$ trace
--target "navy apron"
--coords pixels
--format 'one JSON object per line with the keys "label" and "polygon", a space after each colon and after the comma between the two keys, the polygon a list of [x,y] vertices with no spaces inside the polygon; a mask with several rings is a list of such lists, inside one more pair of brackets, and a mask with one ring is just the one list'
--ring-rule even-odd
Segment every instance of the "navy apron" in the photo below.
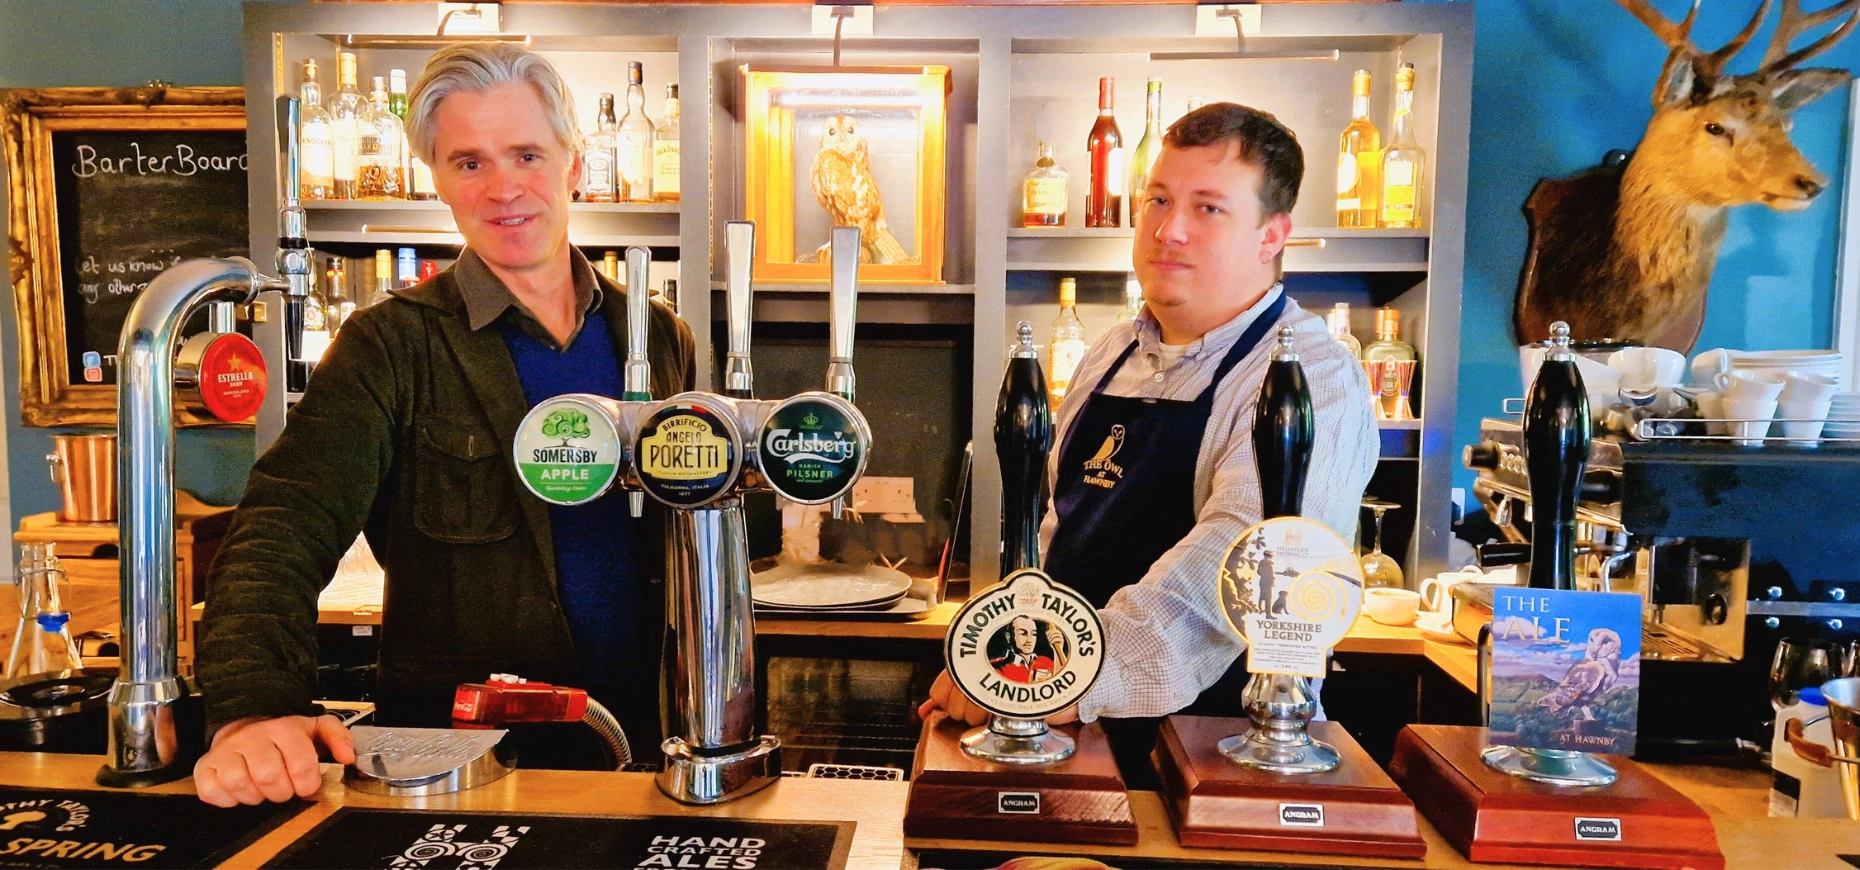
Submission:
{"label": "navy apron", "polygon": [[[1220,362],[1209,385],[1192,401],[1108,396],[1103,391],[1138,346],[1133,340],[1087,395],[1061,448],[1054,493],[1057,526],[1043,569],[1101,609],[1118,589],[1137,583],[1160,557],[1182,540],[1197,522],[1194,500],[1195,469],[1217,389],[1227,374],[1274,329],[1286,306],[1283,290],[1243,333]],[[1161,719],[1157,718],[1106,719],[1102,721],[1128,788],[1154,789],[1155,773],[1149,758]],[[1240,698],[1247,678],[1242,655],[1219,680],[1180,712],[1216,716],[1244,716]]]}

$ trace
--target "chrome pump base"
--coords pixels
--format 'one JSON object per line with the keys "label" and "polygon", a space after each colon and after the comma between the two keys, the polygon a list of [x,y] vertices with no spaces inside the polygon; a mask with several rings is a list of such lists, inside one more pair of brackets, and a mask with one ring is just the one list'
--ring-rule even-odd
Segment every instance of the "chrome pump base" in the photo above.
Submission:
{"label": "chrome pump base", "polygon": [[1482,753],[1482,758],[1488,766],[1516,777],[1557,786],[1586,787],[1610,785],[1616,781],[1617,775],[1612,765],[1586,752],[1563,750],[1553,750],[1506,746],[1489,746]]}
{"label": "chrome pump base", "polygon": [[1335,770],[1340,764],[1340,756],[1334,748],[1310,737],[1307,726],[1316,714],[1317,700],[1308,677],[1281,674],[1253,674],[1244,689],[1245,706],[1253,725],[1243,733],[1225,738],[1217,744],[1218,751],[1229,760],[1246,767],[1284,774],[1312,774]]}
{"label": "chrome pump base", "polygon": [[1069,759],[1076,751],[1076,742],[1066,735],[1051,731],[1044,721],[993,716],[988,726],[976,728],[964,734],[960,741],[963,749],[969,755],[990,762],[1027,765],[1052,763]]}
{"label": "chrome pump base", "polygon": [[663,794],[682,803],[696,805],[718,804],[750,794],[773,783],[781,777],[780,740],[771,736],[763,736],[747,750],[724,755],[701,756],[694,753],[691,746],[679,737],[669,738],[661,744],[666,766],[656,775],[656,784]]}

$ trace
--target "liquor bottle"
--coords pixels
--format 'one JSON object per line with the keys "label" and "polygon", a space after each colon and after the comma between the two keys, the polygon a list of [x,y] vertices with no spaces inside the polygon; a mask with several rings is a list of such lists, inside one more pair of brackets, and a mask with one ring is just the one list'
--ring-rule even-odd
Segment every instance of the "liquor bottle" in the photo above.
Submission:
{"label": "liquor bottle", "polygon": [[413,286],[418,283],[418,271],[419,267],[416,250],[411,247],[402,247],[397,250],[395,281],[395,286],[402,288]]}
{"label": "liquor bottle", "polygon": [[620,188],[617,172],[615,148],[617,123],[614,112],[614,94],[600,93],[596,132],[587,137],[584,155],[583,200],[590,202],[615,202]]}
{"label": "liquor bottle", "polygon": [[1017,343],[1009,359],[997,403],[994,434],[1002,480],[1002,575],[1021,568],[1040,566],[1039,538],[1047,461],[1053,434],[1051,411],[1030,324],[1023,320],[1017,327]]}
{"label": "liquor bottle", "polygon": [[1162,108],[1161,78],[1153,76],[1148,79],[1146,90],[1145,117],[1144,133],[1131,157],[1128,195],[1130,206],[1130,225],[1136,226],[1140,215],[1147,203],[1147,189],[1149,172],[1161,151],[1163,134],[1161,114]]}
{"label": "liquor bottle", "polygon": [[1205,101],[1198,95],[1191,95],[1186,102],[1185,114],[1193,111],[1205,105]]}
{"label": "liquor bottle", "polygon": [[329,328],[332,338],[339,333],[340,329],[354,312],[355,306],[353,295],[349,290],[344,262],[339,258],[331,256],[326,274],[327,299]]}
{"label": "liquor bottle", "polygon": [[322,104],[317,78],[318,67],[314,59],[303,61],[300,89],[299,158],[299,200],[327,200],[335,196],[333,131],[329,114]]}
{"label": "liquor bottle", "polygon": [[338,87],[330,110],[333,148],[333,172],[335,181],[336,199],[357,199],[359,135],[360,119],[366,104],[357,87],[357,59],[353,52],[339,52]]}
{"label": "liquor bottle", "polygon": [[[403,150],[403,159],[407,188],[405,197],[412,200],[431,201],[438,199],[430,168],[420,157],[413,153],[410,140],[406,140]],[[388,109],[402,122],[404,132],[409,108],[406,71],[402,69],[390,69]]]}
{"label": "liquor bottle", "polygon": [[302,305],[302,326],[301,359],[314,363],[319,362],[330,344],[333,336],[333,327],[330,316],[329,289],[327,283],[321,291],[313,281]]}
{"label": "liquor bottle", "polygon": [[1415,347],[1400,339],[1400,312],[1391,308],[1381,308],[1376,311],[1376,340],[1362,349],[1362,360],[1382,363],[1380,384],[1371,385],[1376,391],[1380,410],[1379,419],[1404,420],[1414,419],[1407,402],[1408,387],[1412,380],[1417,357]]}
{"label": "liquor bottle", "polygon": [[1293,327],[1282,327],[1257,399],[1252,431],[1258,476],[1262,494],[1262,519],[1300,515],[1314,437],[1314,418],[1309,387],[1294,346]]}
{"label": "liquor bottle", "polygon": [[419,265],[418,280],[422,282],[429,280],[437,276],[439,269],[437,263],[432,260],[422,260]]}
{"label": "liquor bottle", "polygon": [[621,284],[622,280],[618,252],[610,250],[604,252],[601,270],[603,274],[616,284]]}
{"label": "liquor bottle", "polygon": [[1143,297],[1141,285],[1138,279],[1134,275],[1127,277],[1124,293],[1124,304],[1116,317],[1116,322],[1121,323],[1134,320],[1140,315],[1143,305]]}
{"label": "liquor bottle", "polygon": [[389,249],[383,248],[377,250],[375,256],[375,287],[373,295],[368,299],[367,305],[378,304],[388,299],[394,286],[394,252]]}
{"label": "liquor bottle", "polygon": [[1061,309],[1051,328],[1048,348],[1049,360],[1047,369],[1050,374],[1048,382],[1049,406],[1056,410],[1067,394],[1070,382],[1087,349],[1087,345],[1083,338],[1083,326],[1076,310],[1076,282],[1073,277],[1062,278],[1059,292]]}
{"label": "liquor bottle", "polygon": [[1102,77],[1099,81],[1099,114],[1088,137],[1090,181],[1084,225],[1089,228],[1122,226],[1122,208],[1126,182],[1124,154],[1121,137],[1114,115],[1114,78]]}
{"label": "liquor bottle", "polygon": [[652,160],[652,200],[659,202],[679,202],[680,195],[680,104],[677,84],[667,84],[664,121],[654,130]]}
{"label": "liquor bottle", "polygon": [[1337,226],[1341,228],[1374,228],[1378,214],[1377,202],[1381,162],[1381,134],[1368,117],[1369,111],[1371,79],[1368,71],[1359,69],[1354,74],[1352,88],[1352,120],[1340,137],[1340,149],[1337,176]]}
{"label": "liquor bottle", "polygon": [[404,69],[390,68],[388,92],[388,110],[405,124],[408,110],[408,97],[406,73]]}
{"label": "liquor bottle", "polygon": [[1363,355],[1362,344],[1351,332],[1350,307],[1348,303],[1337,303],[1331,312],[1326,315],[1326,323],[1329,334],[1346,347],[1354,358],[1362,359]]}
{"label": "liquor bottle", "polygon": [[1392,139],[1384,155],[1383,166],[1380,225],[1389,228],[1419,228],[1418,193],[1424,181],[1425,152],[1418,143],[1413,115],[1415,72],[1413,63],[1404,63],[1395,76],[1395,110]]}
{"label": "liquor bottle", "polygon": [[1067,208],[1069,172],[1056,163],[1053,147],[1043,142],[1038,145],[1038,156],[1034,164],[1025,174],[1023,188],[1023,228],[1055,228],[1064,226]]}
{"label": "liquor bottle", "polygon": [[371,99],[360,116],[357,158],[358,179],[356,199],[365,200],[397,200],[406,198],[406,177],[402,157],[405,147],[404,131],[400,121],[388,108],[388,94],[384,78],[377,76],[372,79]]}
{"label": "liquor bottle", "polygon": [[639,202],[652,200],[653,148],[654,125],[645,112],[645,94],[643,84],[643,68],[640,62],[628,62],[627,113],[620,120],[616,133],[616,156],[618,196],[619,201]]}
{"label": "liquor bottle", "polygon": [[1546,354],[1527,398],[1523,426],[1523,441],[1532,507],[1531,560],[1528,585],[1533,588],[1574,590],[1574,563],[1577,526],[1576,501],[1591,446],[1590,412],[1584,384],[1569,346],[1569,327],[1561,321],[1552,324],[1552,346]]}

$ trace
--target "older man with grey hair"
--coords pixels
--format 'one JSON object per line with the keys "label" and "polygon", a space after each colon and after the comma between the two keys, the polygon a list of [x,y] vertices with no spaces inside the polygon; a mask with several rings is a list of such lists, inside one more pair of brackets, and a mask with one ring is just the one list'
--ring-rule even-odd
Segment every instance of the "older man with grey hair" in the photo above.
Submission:
{"label": "older man with grey hair", "polygon": [[[428,165],[467,245],[451,268],[349,319],[291,413],[282,437],[256,464],[211,574],[196,666],[206,702],[211,747],[194,768],[201,799],[222,806],[306,797],[319,789],[318,746],[339,762],[354,760],[348,732],[317,705],[317,597],[356,535],[363,533],[387,573],[376,700],[382,724],[444,726],[455,687],[500,672],[586,688],[619,717],[636,746],[656,746],[659,723],[657,680],[663,607],[662,516],[630,517],[620,494],[572,507],[546,505],[526,492],[508,454],[519,422],[534,404],[566,392],[622,396],[625,292],[598,274],[568,240],[568,204],[582,165],[570,91],[547,60],[511,45],[484,43],[450,47],[433,54],[412,91],[408,127],[412,148]],[[663,305],[654,305],[648,332],[654,397],[691,388],[694,344],[689,328]],[[563,734],[518,745],[526,765],[535,766]]]}

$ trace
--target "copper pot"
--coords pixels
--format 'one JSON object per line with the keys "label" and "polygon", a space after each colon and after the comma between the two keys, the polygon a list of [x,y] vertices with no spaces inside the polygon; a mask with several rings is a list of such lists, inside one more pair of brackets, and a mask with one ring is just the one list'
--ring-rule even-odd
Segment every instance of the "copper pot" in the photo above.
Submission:
{"label": "copper pot", "polygon": [[113,434],[53,435],[55,450],[46,456],[53,482],[59,485],[62,498],[58,519],[65,522],[114,522],[117,518],[117,436]]}

